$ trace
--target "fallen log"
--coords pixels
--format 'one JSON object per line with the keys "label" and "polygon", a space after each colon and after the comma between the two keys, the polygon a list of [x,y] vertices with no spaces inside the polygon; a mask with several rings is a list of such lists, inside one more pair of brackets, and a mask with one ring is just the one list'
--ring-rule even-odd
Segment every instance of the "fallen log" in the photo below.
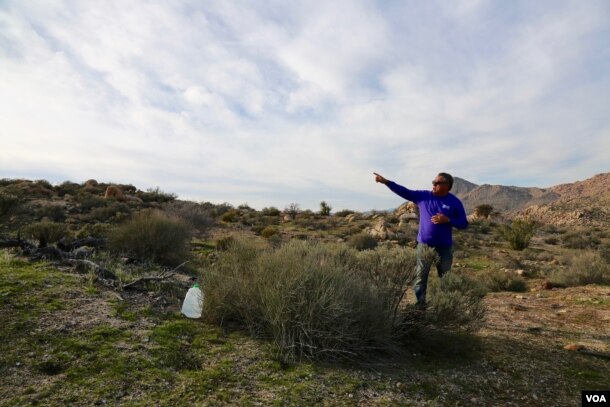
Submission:
{"label": "fallen log", "polygon": [[165,280],[174,275],[174,272],[189,262],[187,261],[181,264],[173,269],[160,275],[156,276],[148,276],[142,277],[134,281],[123,286],[123,290],[129,289],[133,289],[137,286],[143,283],[151,281],[160,281]]}
{"label": "fallen log", "polygon": [[116,275],[111,271],[102,267],[95,263],[89,260],[77,259],[69,258],[63,260],[63,263],[71,265],[77,267],[84,267],[91,270],[99,277],[103,279],[107,279],[116,280],[118,279]]}

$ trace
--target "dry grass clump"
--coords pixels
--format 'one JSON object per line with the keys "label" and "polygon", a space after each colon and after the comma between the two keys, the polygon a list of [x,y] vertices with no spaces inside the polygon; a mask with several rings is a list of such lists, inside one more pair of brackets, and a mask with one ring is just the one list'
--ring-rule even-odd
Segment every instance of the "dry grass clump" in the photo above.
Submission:
{"label": "dry grass clump", "polygon": [[191,229],[184,221],[169,216],[159,211],[146,210],[137,214],[130,220],[112,230],[109,234],[109,246],[114,252],[136,258],[168,265],[177,265],[189,257],[189,244],[191,236]]}
{"label": "dry grass clump", "polygon": [[[395,341],[406,332],[404,295],[412,283],[416,261],[414,250],[387,248],[359,252],[344,245],[334,246],[312,241],[292,241],[275,249],[260,241],[236,237],[209,271],[204,274],[204,315],[208,321],[218,323],[234,321],[248,328],[253,335],[272,339],[280,360],[287,361],[308,358],[350,358],[377,350],[386,350],[395,345]],[[451,295],[451,300],[443,303],[441,299],[432,300],[434,321],[445,326],[456,317],[460,326],[481,315],[478,308],[464,309],[473,303],[480,304],[479,299],[462,299],[459,290],[467,286],[453,284],[436,291],[437,296]]]}
{"label": "dry grass clump", "polygon": [[513,272],[507,271],[503,271],[494,269],[482,274],[481,279],[482,283],[486,286],[489,291],[494,292],[510,291],[511,292],[523,292],[527,291],[527,284],[525,279]]}
{"label": "dry grass clump", "polygon": [[378,243],[374,237],[367,233],[362,232],[357,234],[350,236],[347,242],[349,246],[354,248],[359,251],[373,249],[377,247]]}
{"label": "dry grass clump", "polygon": [[600,253],[591,251],[586,251],[578,254],[568,260],[566,268],[553,271],[548,278],[549,282],[555,286],[565,287],[574,286],[580,286],[590,284],[595,284],[610,285],[610,264],[604,259]]}
{"label": "dry grass clump", "polygon": [[426,314],[426,322],[438,328],[469,332],[478,330],[484,321],[486,310],[483,299],[486,293],[485,287],[477,281],[464,275],[455,272],[451,272],[438,279],[433,279],[429,282],[428,295],[429,299]]}

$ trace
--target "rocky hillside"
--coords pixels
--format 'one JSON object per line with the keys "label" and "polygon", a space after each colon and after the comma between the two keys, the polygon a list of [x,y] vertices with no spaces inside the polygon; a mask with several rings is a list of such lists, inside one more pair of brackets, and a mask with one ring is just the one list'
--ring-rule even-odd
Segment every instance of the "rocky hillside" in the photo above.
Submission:
{"label": "rocky hillside", "polygon": [[563,184],[547,188],[525,187],[494,185],[485,184],[477,185],[456,177],[454,192],[463,202],[468,213],[472,212],[476,206],[483,204],[489,204],[496,210],[513,214],[523,214],[543,222],[558,225],[604,225],[610,223],[610,173],[602,173],[586,180]]}

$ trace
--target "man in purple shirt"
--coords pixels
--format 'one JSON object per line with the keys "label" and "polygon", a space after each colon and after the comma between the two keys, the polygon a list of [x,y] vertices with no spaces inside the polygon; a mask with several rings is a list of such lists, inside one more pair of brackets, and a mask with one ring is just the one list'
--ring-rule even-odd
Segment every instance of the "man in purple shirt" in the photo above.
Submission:
{"label": "man in purple shirt", "polygon": [[440,259],[436,265],[439,277],[450,271],[453,257],[452,228],[465,229],[468,225],[465,211],[462,202],[454,195],[450,193],[453,183],[453,177],[447,173],[439,173],[433,181],[432,191],[418,190],[410,190],[389,180],[374,172],[376,182],[384,184],[392,191],[403,198],[418,204],[420,215],[417,252],[417,266],[414,287],[417,303],[420,308],[425,308],[427,282],[431,264],[425,261],[424,255],[427,247],[434,248]]}

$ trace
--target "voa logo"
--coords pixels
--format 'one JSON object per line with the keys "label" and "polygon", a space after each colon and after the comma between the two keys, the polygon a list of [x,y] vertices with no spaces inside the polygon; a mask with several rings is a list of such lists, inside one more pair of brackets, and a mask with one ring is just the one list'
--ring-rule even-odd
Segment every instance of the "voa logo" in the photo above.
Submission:
{"label": "voa logo", "polygon": [[610,406],[610,391],[582,391],[582,406],[595,406],[597,407],[602,406]]}
{"label": "voa logo", "polygon": [[593,394],[595,395],[585,395],[587,402],[593,402],[595,403],[604,402],[605,404],[606,400],[604,395],[599,395]]}

